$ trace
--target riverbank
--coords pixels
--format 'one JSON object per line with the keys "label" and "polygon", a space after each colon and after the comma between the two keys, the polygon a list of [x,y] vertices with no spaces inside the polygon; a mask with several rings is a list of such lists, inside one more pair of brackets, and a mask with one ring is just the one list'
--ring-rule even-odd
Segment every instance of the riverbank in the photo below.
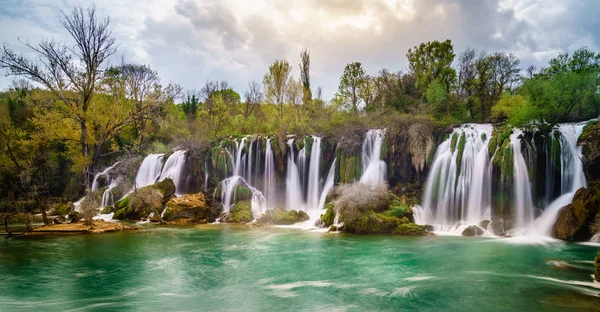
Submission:
{"label": "riverbank", "polygon": [[92,225],[86,225],[82,222],[45,225],[37,227],[30,231],[0,232],[0,235],[5,236],[39,235],[50,234],[98,234],[119,231],[133,231],[141,229],[139,226],[113,222],[107,222],[103,220],[94,220]]}

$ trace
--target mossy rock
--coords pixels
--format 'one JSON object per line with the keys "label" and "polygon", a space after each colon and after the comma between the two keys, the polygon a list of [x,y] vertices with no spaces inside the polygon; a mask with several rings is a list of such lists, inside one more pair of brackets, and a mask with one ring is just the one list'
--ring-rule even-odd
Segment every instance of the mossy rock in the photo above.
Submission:
{"label": "mossy rock", "polygon": [[348,222],[343,219],[343,214],[341,217],[346,231],[351,233],[360,234],[388,234],[393,233],[396,228],[401,224],[409,220],[405,218],[401,219],[372,211],[370,211],[360,216],[358,219]]}
{"label": "mossy rock", "polygon": [[164,205],[174,196],[175,190],[175,186],[172,180],[168,178],[160,182],[138,189],[121,200],[115,203],[115,214],[112,219],[123,220],[137,220],[148,217],[153,211],[155,214],[162,212]]}
{"label": "mossy rock", "polygon": [[458,141],[458,135],[459,134],[455,133],[452,135],[451,144],[451,151],[454,152]]}
{"label": "mossy rock", "polygon": [[173,198],[167,202],[164,214],[163,219],[170,222],[178,220],[182,223],[182,220],[188,223],[196,223],[198,222],[203,223],[207,218],[206,214],[207,212],[207,207],[204,194],[200,192],[195,194],[185,194],[180,197]]}
{"label": "mossy rock", "polygon": [[245,185],[237,185],[235,189],[235,199],[236,201],[240,201],[251,200],[253,196],[253,194],[249,187]]}
{"label": "mossy rock", "polygon": [[329,203],[325,205],[325,213],[320,216],[322,222],[325,227],[331,226],[334,222],[335,218],[334,203]]}
{"label": "mossy rock", "polygon": [[240,223],[245,223],[250,222],[254,220],[252,213],[251,202],[247,200],[248,201],[239,201],[230,209],[229,216],[227,219],[227,222]]}
{"label": "mossy rock", "polygon": [[395,230],[394,229],[394,234],[400,235],[411,236],[418,236],[425,235],[427,232],[423,226],[417,225],[413,223],[405,223],[397,226]]}
{"label": "mossy rock", "polygon": [[50,210],[51,211],[50,215],[62,216],[67,215],[73,211],[74,211],[74,206],[71,201],[66,203],[58,203],[53,205]]}
{"label": "mossy rock", "polygon": [[305,212],[301,210],[297,211],[295,210],[291,210],[287,211],[279,208],[276,208],[265,213],[258,221],[258,223],[265,224],[290,225],[292,224],[309,220],[309,216]]}
{"label": "mossy rock", "polygon": [[551,236],[558,239],[570,241],[589,241],[594,234],[590,227],[600,212],[600,181],[597,181],[587,188],[580,188],[575,194],[572,202],[559,210],[556,220],[552,228]]}
{"label": "mossy rock", "polygon": [[457,161],[457,172],[460,172],[462,163],[462,161],[464,150],[466,143],[466,135],[464,134],[462,134],[459,140],[457,152],[456,163]]}
{"label": "mossy rock", "polygon": [[107,206],[102,209],[101,214],[109,214],[115,211],[115,208],[111,206]]}

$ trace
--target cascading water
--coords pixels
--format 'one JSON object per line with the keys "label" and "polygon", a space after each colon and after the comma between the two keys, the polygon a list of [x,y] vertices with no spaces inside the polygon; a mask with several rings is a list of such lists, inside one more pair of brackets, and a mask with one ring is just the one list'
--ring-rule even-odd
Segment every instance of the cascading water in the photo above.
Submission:
{"label": "cascading water", "polygon": [[[230,156],[233,168],[232,172],[232,176],[225,179],[220,183],[221,191],[221,202],[223,206],[223,213],[228,213],[235,203],[236,191],[240,185],[248,188],[252,194],[251,202],[252,212],[255,219],[259,217],[267,210],[267,201],[261,191],[251,185],[248,181],[252,180],[251,170],[252,166],[251,158],[252,142],[250,144],[250,149],[244,154],[247,138],[245,137],[240,140],[235,141],[236,145],[234,151],[228,151]],[[244,165],[247,163],[248,170],[244,170]],[[268,144],[268,148],[270,148],[270,144]],[[246,173],[246,177],[242,176]],[[272,151],[271,154],[271,162],[272,158]]]}
{"label": "cascading water", "polygon": [[264,181],[264,196],[266,200],[266,204],[268,208],[273,208],[275,204],[276,200],[275,181],[275,168],[273,152],[270,138],[267,138],[266,142],[265,163],[265,169],[263,177]]}
{"label": "cascading water", "polygon": [[458,128],[454,129],[451,135],[437,149],[426,185],[423,206],[416,209],[418,216],[419,222],[448,226],[463,222],[473,224],[485,219],[489,219],[491,200],[491,185],[490,158],[488,147],[493,128],[488,124],[466,124]]}
{"label": "cascading water", "polygon": [[107,187],[104,191],[101,200],[101,204],[99,208],[103,208],[109,206],[114,206],[114,200],[112,190],[114,187],[118,186],[121,181],[121,179],[112,175],[111,172],[120,162],[116,162],[101,172],[95,175],[92,184],[92,191],[98,190],[99,186],[99,179],[102,175],[104,177],[107,185]]}
{"label": "cascading water", "polygon": [[138,189],[142,187],[154,184],[160,178],[163,165],[164,158],[164,154],[150,154],[145,157],[141,164],[136,176],[135,182]]}
{"label": "cascading water", "polygon": [[513,154],[513,178],[514,204],[515,210],[514,212],[515,224],[517,228],[523,228],[530,224],[534,217],[533,209],[534,209],[531,190],[531,184],[527,166],[521,150],[521,141],[520,137],[523,132],[516,128],[510,136],[510,144]]}
{"label": "cascading water", "polygon": [[[561,208],[571,202],[576,190],[586,185],[581,160],[581,148],[576,145],[585,123],[559,124],[548,137],[532,135],[532,142],[527,142],[523,131],[515,128],[509,138],[510,159],[512,172],[501,174],[509,177],[512,197],[507,198],[511,203],[512,229],[510,233],[514,235],[531,234],[545,236],[549,234],[558,212]],[[413,207],[416,222],[422,224],[433,224],[437,231],[459,232],[467,224],[477,224],[482,220],[491,220],[492,194],[491,185],[492,169],[488,147],[492,129],[491,125],[482,125],[468,124],[454,130],[451,136],[438,147],[426,184],[423,205]],[[545,181],[535,176],[543,184],[538,188],[540,203],[548,202],[540,217],[534,220],[535,212],[531,174],[539,172],[550,181]],[[542,144],[558,144],[559,152],[554,160],[549,156],[548,145]],[[556,181],[547,175],[560,165],[560,179]],[[531,170],[538,159],[542,159],[542,167]],[[550,141],[543,142],[535,141],[536,136]]]}
{"label": "cascading water", "polygon": [[386,164],[381,158],[381,151],[385,135],[385,129],[376,129],[367,131],[362,147],[362,153],[361,157],[362,165],[362,174],[359,182],[370,184],[379,184],[385,182],[386,168]]}
{"label": "cascading water", "polygon": [[167,178],[172,179],[175,185],[176,191],[176,195],[181,195],[183,190],[183,172],[185,167],[186,157],[186,151],[178,150],[173,153],[166,161],[163,168],[158,181],[161,181]]}
{"label": "cascading water", "polygon": [[320,190],[319,184],[320,180],[320,169],[321,147],[321,138],[319,137],[313,136],[312,149],[311,147],[310,158],[308,180],[308,184],[306,206],[306,210],[318,209]]}
{"label": "cascading water", "polygon": [[532,230],[535,234],[542,235],[549,235],[559,210],[563,207],[571,202],[575,194],[578,189],[587,185],[581,160],[582,147],[577,145],[577,141],[583,130],[586,123],[571,123],[559,125],[558,130],[561,134],[560,139],[560,153],[561,175],[561,191],[562,195],[556,199],[545,209],[543,214],[533,223]]}
{"label": "cascading water", "polygon": [[302,186],[298,169],[298,167],[296,164],[294,153],[293,146],[294,139],[289,139],[287,142],[290,151],[288,155],[287,163],[286,184],[286,207],[293,207],[293,206],[303,202],[302,195]]}

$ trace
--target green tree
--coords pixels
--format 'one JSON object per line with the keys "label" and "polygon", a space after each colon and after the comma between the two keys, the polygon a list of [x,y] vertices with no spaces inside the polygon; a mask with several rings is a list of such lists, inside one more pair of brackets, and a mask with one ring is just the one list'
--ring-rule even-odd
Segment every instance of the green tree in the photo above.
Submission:
{"label": "green tree", "polygon": [[350,107],[354,114],[357,114],[361,99],[360,94],[360,89],[366,80],[366,74],[360,62],[354,62],[346,65],[343,74],[340,79],[337,95],[343,102],[346,106]]}
{"label": "green tree", "polygon": [[283,107],[291,72],[291,67],[286,60],[282,59],[283,60],[277,60],[269,66],[268,72],[263,79],[263,85],[265,89],[265,95],[267,103],[274,105],[278,112],[280,120],[283,119],[283,114],[284,110]]}
{"label": "green tree", "polygon": [[450,88],[454,85],[456,78],[456,72],[451,66],[455,56],[453,50],[453,46],[450,39],[442,42],[436,41],[422,43],[418,46],[408,50],[407,56],[409,64],[409,69],[415,78],[416,83],[416,87],[420,90],[423,97],[430,83],[435,80],[442,82],[446,87],[447,93],[450,93]]}
{"label": "green tree", "polygon": [[200,104],[199,99],[196,95],[196,94],[192,92],[187,94],[185,100],[180,104],[181,108],[185,115],[189,120],[195,120],[196,118],[198,108]]}

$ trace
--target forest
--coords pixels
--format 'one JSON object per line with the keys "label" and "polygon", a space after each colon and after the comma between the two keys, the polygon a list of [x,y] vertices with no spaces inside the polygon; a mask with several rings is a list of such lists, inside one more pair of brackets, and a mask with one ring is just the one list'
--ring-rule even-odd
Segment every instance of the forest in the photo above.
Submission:
{"label": "forest", "polygon": [[[64,43],[49,39],[36,43],[14,39],[3,44],[0,53],[0,69],[14,82],[0,97],[0,214],[9,215],[40,210],[46,223],[46,210],[55,203],[76,200],[88,192],[94,174],[120,158],[167,152],[177,148],[205,153],[214,144],[225,138],[251,134],[267,134],[282,138],[289,134],[342,137],[354,128],[393,128],[401,124],[419,124],[421,130],[446,129],[471,122],[520,127],[533,123],[544,123],[551,126],[561,122],[586,120],[600,116],[600,54],[586,47],[560,53],[539,69],[522,63],[513,53],[477,51],[471,48],[456,52],[451,40],[423,42],[397,58],[406,58],[408,68],[385,69],[368,73],[359,60],[340,68],[339,86],[333,98],[324,100],[321,88],[312,84],[310,47],[300,52],[300,64],[291,64],[285,59],[274,60],[262,76],[248,82],[246,90],[234,90],[227,81],[198,81],[197,89],[187,90],[176,84],[165,84],[151,64],[122,63],[113,65],[110,61],[118,54],[118,44],[112,35],[110,19],[100,18],[95,8],[78,7],[60,17],[61,24],[72,40]],[[20,54],[12,47],[23,44],[32,53]],[[294,67],[301,74],[293,76]]]}

